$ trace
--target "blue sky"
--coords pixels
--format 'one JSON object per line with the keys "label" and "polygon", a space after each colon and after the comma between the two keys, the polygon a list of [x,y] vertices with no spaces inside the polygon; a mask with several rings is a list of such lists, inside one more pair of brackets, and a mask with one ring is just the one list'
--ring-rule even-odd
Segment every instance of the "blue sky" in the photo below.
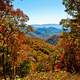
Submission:
{"label": "blue sky", "polygon": [[14,2],[14,6],[15,8],[19,8],[25,12],[23,13],[26,13],[29,17],[30,20],[26,23],[30,24],[58,24],[62,18],[66,18],[67,16],[68,15],[64,12],[65,8],[62,4],[62,0],[15,0]]}

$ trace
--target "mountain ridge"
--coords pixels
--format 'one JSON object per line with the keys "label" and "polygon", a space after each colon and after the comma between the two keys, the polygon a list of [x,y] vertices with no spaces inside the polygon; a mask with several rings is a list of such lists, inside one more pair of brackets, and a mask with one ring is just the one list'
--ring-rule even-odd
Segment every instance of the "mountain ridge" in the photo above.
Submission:
{"label": "mountain ridge", "polygon": [[32,27],[34,30],[34,32],[29,32],[28,34],[32,36],[40,38],[45,40],[51,36],[60,34],[62,31],[61,27],[62,29],[61,25],[55,24],[44,24],[40,25],[36,24],[38,25],[32,25]]}

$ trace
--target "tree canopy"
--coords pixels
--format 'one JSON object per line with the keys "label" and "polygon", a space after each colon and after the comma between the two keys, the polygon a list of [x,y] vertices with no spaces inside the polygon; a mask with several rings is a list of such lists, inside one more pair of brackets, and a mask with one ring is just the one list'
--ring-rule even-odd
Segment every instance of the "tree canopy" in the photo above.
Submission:
{"label": "tree canopy", "polygon": [[80,59],[80,0],[63,0],[63,5],[65,6],[66,10],[65,10],[68,14],[68,15],[72,16],[72,18],[64,19],[62,19],[60,23],[64,26],[63,27],[67,29],[67,28],[71,29],[67,32],[64,31],[62,35],[63,37],[61,40],[61,44],[63,45],[60,45],[64,48],[65,54],[66,65],[69,72],[73,71],[74,70],[78,72],[80,72],[80,68],[79,70],[80,64],[79,65]]}
{"label": "tree canopy", "polygon": [[28,21],[26,20],[29,20],[28,16],[25,14],[24,14],[22,10],[18,9],[15,10],[12,4],[12,1],[14,0],[0,0],[0,64],[1,62],[0,67],[1,71],[0,69],[0,75],[3,75],[6,80],[6,75],[8,75],[12,77],[15,77],[16,73],[15,68],[16,70],[16,67],[20,65],[23,61],[27,60],[28,52],[28,48],[26,44],[26,37],[24,33],[20,31],[20,29],[19,28],[22,23],[24,24]]}

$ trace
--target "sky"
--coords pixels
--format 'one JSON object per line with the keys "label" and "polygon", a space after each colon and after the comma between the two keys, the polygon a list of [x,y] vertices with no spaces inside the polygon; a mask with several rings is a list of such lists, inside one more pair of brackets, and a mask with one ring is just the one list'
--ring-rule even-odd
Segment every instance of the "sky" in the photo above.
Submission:
{"label": "sky", "polygon": [[23,12],[29,16],[29,22],[28,20],[27,24],[59,24],[59,23],[62,18],[66,18],[67,16],[68,15],[64,12],[65,8],[62,3],[62,0],[15,0],[13,4],[14,4],[14,8],[21,8],[19,9],[23,10]]}

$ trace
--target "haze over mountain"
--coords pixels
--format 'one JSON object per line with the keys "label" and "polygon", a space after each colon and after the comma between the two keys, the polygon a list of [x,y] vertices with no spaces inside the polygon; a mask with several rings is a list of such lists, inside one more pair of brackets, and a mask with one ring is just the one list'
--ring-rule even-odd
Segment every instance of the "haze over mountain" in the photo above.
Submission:
{"label": "haze over mountain", "polygon": [[46,39],[50,38],[50,36],[56,35],[56,36],[60,34],[62,31],[62,26],[58,24],[43,24],[41,25],[32,25],[32,27],[34,30],[34,32],[29,32],[28,34],[33,36],[36,37],[46,40]]}

